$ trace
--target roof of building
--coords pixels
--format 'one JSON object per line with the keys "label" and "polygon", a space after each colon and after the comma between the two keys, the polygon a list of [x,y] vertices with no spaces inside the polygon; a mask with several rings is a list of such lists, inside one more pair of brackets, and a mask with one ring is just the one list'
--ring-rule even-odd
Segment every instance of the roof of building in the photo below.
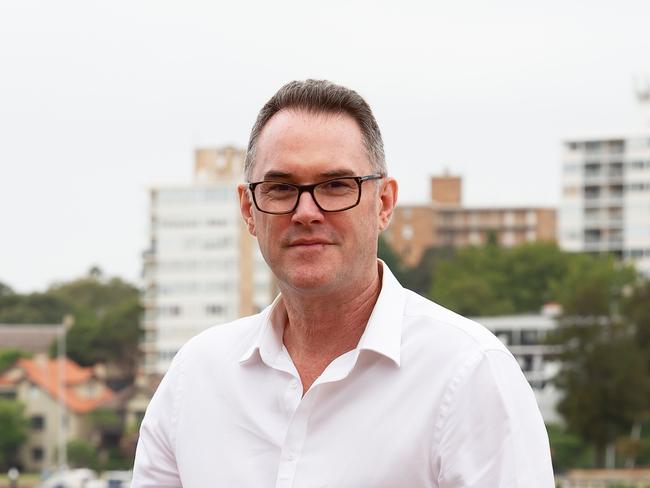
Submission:
{"label": "roof of building", "polygon": [[518,329],[525,330],[529,329],[542,330],[551,330],[557,328],[557,320],[551,316],[539,314],[524,314],[522,315],[514,315],[474,317],[469,317],[473,320],[481,324],[490,330],[505,329]]}
{"label": "roof of building", "polygon": [[[114,394],[110,389],[100,382],[96,385],[97,391],[87,396],[80,393],[77,387],[82,386],[94,379],[93,368],[80,366],[73,361],[67,358],[63,360],[63,385],[59,383],[60,364],[58,359],[47,359],[42,360],[34,359],[19,359],[14,367],[0,376],[0,386],[13,385],[25,378],[33,384],[39,387],[55,399],[62,398],[69,409],[77,413],[85,413],[91,411],[108,402],[113,398]],[[15,374],[16,369],[21,370],[25,375]]]}
{"label": "roof of building", "polygon": [[20,349],[30,353],[47,352],[50,346],[62,329],[61,324],[0,324],[0,344],[2,344],[2,348],[11,348]]}

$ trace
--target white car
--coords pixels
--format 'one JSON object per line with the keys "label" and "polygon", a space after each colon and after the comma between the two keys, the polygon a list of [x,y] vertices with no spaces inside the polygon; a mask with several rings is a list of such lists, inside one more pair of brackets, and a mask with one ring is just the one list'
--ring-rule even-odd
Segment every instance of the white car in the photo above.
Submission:
{"label": "white car", "polygon": [[88,487],[90,482],[97,479],[96,473],[92,470],[84,468],[76,469],[56,472],[47,478],[38,488],[84,488]]}

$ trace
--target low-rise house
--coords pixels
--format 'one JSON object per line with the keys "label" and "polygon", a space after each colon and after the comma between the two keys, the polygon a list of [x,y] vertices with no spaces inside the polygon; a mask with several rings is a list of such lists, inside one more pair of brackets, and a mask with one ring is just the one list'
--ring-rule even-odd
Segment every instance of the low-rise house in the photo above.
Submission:
{"label": "low-rise house", "polygon": [[42,354],[30,359],[19,359],[15,365],[0,376],[0,396],[17,400],[25,405],[25,412],[30,424],[30,436],[19,454],[23,470],[34,471],[50,470],[57,466],[57,446],[66,444],[72,439],[82,439],[92,442],[95,435],[90,420],[89,414],[111,401],[115,395],[92,367],[82,367],[69,359],[50,359]]}
{"label": "low-rise house", "polygon": [[53,342],[56,341],[64,329],[64,326],[60,324],[0,324],[0,349],[17,349],[31,354],[44,353],[48,352]]}

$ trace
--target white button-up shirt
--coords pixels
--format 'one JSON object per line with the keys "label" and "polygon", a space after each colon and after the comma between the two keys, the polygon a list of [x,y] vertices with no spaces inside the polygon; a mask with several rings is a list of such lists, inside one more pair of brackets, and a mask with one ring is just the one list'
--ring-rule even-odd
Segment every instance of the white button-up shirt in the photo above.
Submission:
{"label": "white button-up shirt", "polygon": [[209,329],[192,339],[180,350],[149,405],[140,431],[132,487],[237,488],[308,488],[325,487],[348,488],[463,488],[554,488],[547,434],[532,392],[513,356],[487,329],[401,287],[384,264],[382,290],[357,348],[336,358],[305,393],[298,373],[282,341],[286,313],[281,296],[260,314]]}

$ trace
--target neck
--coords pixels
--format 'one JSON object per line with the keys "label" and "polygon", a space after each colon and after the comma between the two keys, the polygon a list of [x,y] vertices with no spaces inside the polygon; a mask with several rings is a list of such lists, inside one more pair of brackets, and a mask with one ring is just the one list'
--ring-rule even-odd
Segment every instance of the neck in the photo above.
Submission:
{"label": "neck", "polygon": [[319,296],[299,294],[290,289],[284,290],[280,286],[287,313],[288,321],[284,330],[283,341],[301,377],[304,392],[335,358],[355,348],[364,331],[381,289],[381,268],[378,264],[364,281],[354,287],[347,287],[345,291],[340,290]]}

